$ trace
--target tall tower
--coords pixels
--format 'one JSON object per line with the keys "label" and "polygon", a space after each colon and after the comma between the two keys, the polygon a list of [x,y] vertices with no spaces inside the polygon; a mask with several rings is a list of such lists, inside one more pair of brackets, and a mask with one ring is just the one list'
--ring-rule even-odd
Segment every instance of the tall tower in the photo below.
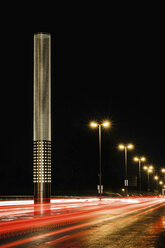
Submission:
{"label": "tall tower", "polygon": [[34,78],[33,113],[33,173],[34,193],[34,197],[35,203],[39,203],[50,202],[51,186],[51,38],[50,34],[44,33],[38,33],[34,35]]}

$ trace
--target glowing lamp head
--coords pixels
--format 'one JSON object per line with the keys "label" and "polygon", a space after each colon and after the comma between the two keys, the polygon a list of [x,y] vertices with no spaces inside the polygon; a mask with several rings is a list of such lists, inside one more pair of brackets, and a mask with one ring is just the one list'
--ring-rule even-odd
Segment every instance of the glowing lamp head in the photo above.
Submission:
{"label": "glowing lamp head", "polygon": [[154,176],[154,179],[157,180],[160,178],[158,176]]}
{"label": "glowing lamp head", "polygon": [[153,170],[152,169],[148,169],[148,173],[153,173]]}
{"label": "glowing lamp head", "polygon": [[140,159],[142,162],[146,161],[146,158],[145,157],[141,157]]}
{"label": "glowing lamp head", "polygon": [[123,150],[125,149],[125,146],[123,144],[119,144],[118,149]]}
{"label": "glowing lamp head", "polygon": [[143,169],[146,170],[149,168],[146,166],[144,166]]}
{"label": "glowing lamp head", "polygon": [[134,145],[132,144],[128,144],[127,146],[128,150],[129,148],[130,150],[134,148]]}
{"label": "glowing lamp head", "polygon": [[99,124],[95,122],[91,122],[90,125],[92,128],[96,128],[98,125]]}
{"label": "glowing lamp head", "polygon": [[110,122],[108,121],[104,121],[102,124],[102,126],[106,128],[110,127]]}
{"label": "glowing lamp head", "polygon": [[159,181],[159,184],[162,185],[164,183],[161,181]]}
{"label": "glowing lamp head", "polygon": [[163,173],[165,173],[165,168],[162,168],[161,171]]}
{"label": "glowing lamp head", "polygon": [[134,157],[134,161],[137,162],[139,161],[139,158],[138,157]]}
{"label": "glowing lamp head", "polygon": [[118,149],[123,150],[126,148],[130,150],[134,148],[133,144],[123,145],[125,144],[119,144]]}

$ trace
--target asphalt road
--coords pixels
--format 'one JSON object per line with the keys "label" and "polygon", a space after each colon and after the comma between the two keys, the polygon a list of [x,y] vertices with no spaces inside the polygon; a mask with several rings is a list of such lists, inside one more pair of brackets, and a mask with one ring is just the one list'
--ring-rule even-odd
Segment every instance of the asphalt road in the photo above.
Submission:
{"label": "asphalt road", "polygon": [[45,248],[49,247],[64,248],[103,248],[152,248],[165,248],[165,198],[157,197],[140,197],[138,198],[104,198],[100,200],[97,198],[77,198],[52,200],[51,204],[41,205],[34,205],[32,201],[0,201],[0,247],[38,247]]}

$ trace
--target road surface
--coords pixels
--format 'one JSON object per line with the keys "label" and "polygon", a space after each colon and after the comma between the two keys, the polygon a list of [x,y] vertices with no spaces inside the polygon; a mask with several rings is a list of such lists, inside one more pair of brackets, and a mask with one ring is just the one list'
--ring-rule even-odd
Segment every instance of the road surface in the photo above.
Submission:
{"label": "road surface", "polygon": [[140,197],[118,198],[92,198],[88,197],[84,198],[52,199],[50,204],[40,205],[35,205],[32,200],[0,201],[0,247],[28,247],[33,248],[37,247],[46,248],[52,247],[61,248],[138,248],[165,248],[165,198],[161,197]]}

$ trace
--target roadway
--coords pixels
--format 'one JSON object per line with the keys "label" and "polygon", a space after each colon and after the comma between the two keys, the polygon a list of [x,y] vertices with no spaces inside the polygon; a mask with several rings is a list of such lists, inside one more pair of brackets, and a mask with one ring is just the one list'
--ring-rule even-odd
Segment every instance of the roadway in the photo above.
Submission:
{"label": "roadway", "polygon": [[0,247],[28,247],[32,248],[38,247],[45,248],[49,247],[64,248],[121,248],[153,248],[164,248],[165,240],[165,198],[161,197],[139,197],[117,198],[97,198],[88,197],[84,198],[51,199],[51,204],[35,205],[32,200],[20,200],[0,201]]}

